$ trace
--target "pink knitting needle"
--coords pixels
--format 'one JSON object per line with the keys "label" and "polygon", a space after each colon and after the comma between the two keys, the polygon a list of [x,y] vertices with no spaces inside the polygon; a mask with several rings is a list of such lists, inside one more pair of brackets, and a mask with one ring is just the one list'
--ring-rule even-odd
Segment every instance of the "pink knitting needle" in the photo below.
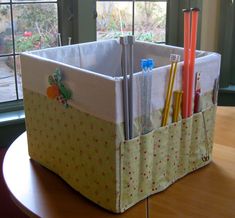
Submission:
{"label": "pink knitting needle", "polygon": [[193,107],[192,109],[193,95],[194,76],[195,61],[196,51],[197,32],[198,24],[198,19],[199,11],[201,11],[197,8],[193,8],[192,11],[192,15],[191,38],[190,55],[189,74],[189,82],[188,103],[188,107],[187,112],[188,110],[188,116],[186,117],[190,117],[192,115]]}
{"label": "pink knitting needle", "polygon": [[189,92],[188,87],[189,89],[189,58],[190,40],[190,11],[189,9],[185,9],[183,10],[184,14],[184,62],[182,80],[183,97],[182,102],[183,105],[182,110],[182,114],[183,118],[187,118],[188,114],[188,96]]}

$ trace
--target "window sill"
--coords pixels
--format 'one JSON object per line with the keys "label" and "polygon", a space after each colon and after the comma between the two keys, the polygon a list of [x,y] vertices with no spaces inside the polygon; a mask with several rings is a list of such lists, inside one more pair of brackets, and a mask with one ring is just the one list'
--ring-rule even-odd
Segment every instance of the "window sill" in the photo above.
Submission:
{"label": "window sill", "polygon": [[[16,111],[6,112],[0,113],[0,126],[4,126],[9,125],[23,123],[25,122],[25,115],[24,110],[20,110]],[[228,87],[224,88],[220,88],[220,93],[226,93],[235,94],[235,85],[231,85]]]}
{"label": "window sill", "polygon": [[24,110],[17,110],[19,111],[15,111],[0,113],[0,126],[4,126],[17,124],[24,123],[25,121],[25,115]]}
{"label": "window sill", "polygon": [[220,93],[228,93],[235,94],[235,85],[231,85],[225,88],[220,88],[220,91],[219,89]]}

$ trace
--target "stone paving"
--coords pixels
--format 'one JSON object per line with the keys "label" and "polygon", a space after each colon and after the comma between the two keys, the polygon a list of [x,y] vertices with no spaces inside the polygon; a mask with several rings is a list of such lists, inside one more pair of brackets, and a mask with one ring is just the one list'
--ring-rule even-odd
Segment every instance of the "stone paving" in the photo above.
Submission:
{"label": "stone paving", "polygon": [[[16,96],[16,90],[15,81],[14,70],[7,66],[5,58],[1,58],[0,61],[0,103],[8,101],[12,101],[17,99]],[[21,78],[18,74],[17,76],[17,81],[19,93],[19,98],[22,98],[22,85]]]}

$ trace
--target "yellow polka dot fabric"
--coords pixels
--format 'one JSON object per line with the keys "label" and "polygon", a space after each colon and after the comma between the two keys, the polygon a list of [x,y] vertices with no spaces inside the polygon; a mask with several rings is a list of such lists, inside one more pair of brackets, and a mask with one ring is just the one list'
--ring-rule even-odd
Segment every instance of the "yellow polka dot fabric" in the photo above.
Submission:
{"label": "yellow polka dot fabric", "polygon": [[26,123],[29,146],[29,153],[32,158],[64,179],[69,185],[94,202],[107,209],[112,211],[116,211],[117,192],[116,189],[116,153],[118,151],[115,145],[116,133],[115,124],[107,122],[75,109],[71,107],[65,109],[63,105],[46,97],[28,90],[24,90],[24,101],[26,117]]}
{"label": "yellow polka dot fabric", "polygon": [[124,210],[141,200],[152,194],[162,191],[178,179],[195,170],[208,164],[211,160],[213,141],[214,120],[216,108],[213,106],[202,112],[198,113],[187,119],[156,129],[145,135],[136,138],[127,142],[123,142],[121,146],[121,208]]}
{"label": "yellow polka dot fabric", "polygon": [[[51,100],[40,94],[24,89],[24,99],[29,149],[30,157],[57,174],[76,190],[89,199],[104,208],[117,213],[123,212],[130,207],[148,196],[163,190],[180,178],[193,171],[208,164],[211,160],[211,156],[213,143],[213,134],[216,106],[205,103],[208,107],[202,112],[198,113],[187,119],[169,125],[165,127],[156,127],[148,134],[136,137],[128,141],[124,141],[123,132],[123,124],[116,124],[108,122],[71,107],[66,109],[56,101]],[[161,118],[160,111],[156,112],[158,118]],[[136,122],[134,126],[138,126]]]}

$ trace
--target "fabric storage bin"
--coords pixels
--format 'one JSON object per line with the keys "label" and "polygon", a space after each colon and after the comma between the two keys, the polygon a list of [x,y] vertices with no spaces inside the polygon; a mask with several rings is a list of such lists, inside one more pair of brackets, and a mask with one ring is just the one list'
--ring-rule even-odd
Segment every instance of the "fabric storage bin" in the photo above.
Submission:
{"label": "fabric storage bin", "polygon": [[[201,91],[202,95],[200,101],[201,108],[200,112],[186,119],[180,119],[177,123],[172,123],[170,118],[167,126],[161,128],[162,111],[166,94],[166,85],[170,67],[169,59],[170,53],[179,54],[183,58],[183,48],[140,42],[134,43],[134,63],[135,73],[133,77],[134,138],[130,140],[124,140],[123,117],[121,63],[121,46],[117,40],[106,40],[108,41],[95,42],[36,51],[21,54],[22,73],[26,122],[30,157],[57,174],[76,190],[89,199],[104,208],[117,213],[121,213],[141,200],[152,194],[162,191],[178,179],[210,162],[213,144],[213,136],[216,105],[212,101],[212,95],[215,79],[219,77],[220,65],[220,54],[197,51],[195,72],[201,72]],[[156,65],[153,71],[151,94],[151,102],[150,131],[144,135],[140,134],[140,119],[142,115],[139,109],[141,75],[139,63],[141,58],[154,58]],[[67,101],[70,107],[66,108],[56,100],[47,99],[46,91],[49,85],[48,78],[57,69],[61,70],[63,84],[72,91],[72,99]],[[174,89],[181,89],[182,66],[184,62],[179,62]]]}

